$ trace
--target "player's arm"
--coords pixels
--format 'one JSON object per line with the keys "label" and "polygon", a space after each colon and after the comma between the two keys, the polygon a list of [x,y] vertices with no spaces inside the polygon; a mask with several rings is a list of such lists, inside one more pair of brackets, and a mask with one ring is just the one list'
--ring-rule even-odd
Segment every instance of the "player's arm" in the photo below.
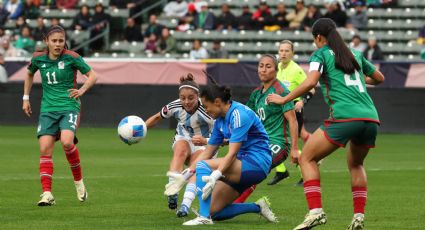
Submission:
{"label": "player's arm", "polygon": [[311,70],[308,74],[308,76],[304,82],[298,87],[286,96],[284,97],[279,96],[281,95],[275,94],[269,94],[267,98],[267,102],[270,103],[280,104],[282,105],[288,102],[293,100],[298,97],[299,97],[308,92],[316,86],[318,82],[321,75],[321,73],[317,70]]}
{"label": "player's arm", "polygon": [[154,127],[162,118],[160,114],[160,112],[159,112],[154,115],[148,118],[145,123],[146,123],[146,125],[148,129]]}
{"label": "player's arm", "polygon": [[376,70],[370,76],[366,76],[365,74],[365,83],[371,85],[377,85],[383,82],[384,82],[385,79],[383,75],[380,71]]}
{"label": "player's arm", "polygon": [[288,121],[289,125],[290,136],[291,142],[291,148],[290,152],[291,160],[293,163],[298,163],[298,157],[299,153],[298,148],[298,125],[296,117],[294,110],[290,110],[284,113],[284,115],[285,119]]}
{"label": "player's arm", "polygon": [[84,95],[86,91],[90,89],[96,82],[97,81],[97,77],[95,71],[91,69],[91,70],[84,75],[87,76],[87,79],[83,85],[78,89],[70,89],[68,90],[70,94],[69,93],[69,97],[74,98],[78,98]]}
{"label": "player's arm", "polygon": [[242,144],[242,142],[230,142],[229,145],[228,153],[226,154],[217,169],[218,170],[223,173],[225,173],[230,166],[232,165],[236,158],[237,154],[239,151]]}
{"label": "player's arm", "polygon": [[29,97],[33,83],[33,80],[34,74],[28,71],[27,75],[24,82],[24,89],[23,104],[22,108],[25,114],[29,117],[30,117],[32,113]]}

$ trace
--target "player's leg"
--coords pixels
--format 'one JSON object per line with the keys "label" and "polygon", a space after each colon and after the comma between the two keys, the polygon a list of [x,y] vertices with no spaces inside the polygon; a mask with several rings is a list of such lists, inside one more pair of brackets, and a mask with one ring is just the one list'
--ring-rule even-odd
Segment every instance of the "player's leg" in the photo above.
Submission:
{"label": "player's leg", "polygon": [[273,185],[288,177],[289,177],[289,172],[286,168],[283,162],[287,159],[289,150],[287,150],[291,147],[285,146],[280,145],[282,144],[274,143],[270,143],[270,148],[272,152],[272,164],[271,169],[276,168],[276,173],[272,180],[267,183],[269,185]]}
{"label": "player's leg", "polygon": [[317,164],[317,162],[336,150],[339,146],[332,143],[327,139],[323,130],[317,129],[312,135],[304,147],[303,154],[299,157],[299,162],[304,180],[304,191],[309,208],[309,212],[306,216],[304,221],[294,229],[309,229],[315,226],[326,223],[326,216],[322,208],[320,180],[320,173]]}
{"label": "player's leg", "polygon": [[60,140],[72,173],[77,194],[77,199],[82,202],[86,201],[88,197],[87,189],[84,184],[80,162],[80,157],[78,147],[74,143],[75,135],[79,119],[79,115],[78,112],[72,111],[68,111],[63,113],[59,124],[61,131],[60,136]]}
{"label": "player's leg", "polygon": [[[173,145],[173,157],[170,163],[169,170],[169,171],[176,172],[180,173],[183,169],[184,164],[186,160],[190,157],[191,151],[191,149],[188,141],[181,137],[177,136],[176,135],[175,140],[175,141]],[[169,209],[176,209],[178,205],[178,194],[174,194],[176,195],[168,196],[168,205]],[[172,183],[174,178],[170,177],[168,183]]]}
{"label": "player's leg", "polygon": [[[302,111],[296,112],[296,116],[299,129],[298,135],[303,141],[304,146],[310,136],[312,134],[306,131],[308,130],[305,129],[304,120],[304,109],[300,110]],[[303,183],[304,181],[301,174],[301,170],[298,164],[297,167],[300,172],[300,178],[295,185],[298,186],[303,186]],[[302,148],[299,148],[299,152],[301,155],[302,151]]]}

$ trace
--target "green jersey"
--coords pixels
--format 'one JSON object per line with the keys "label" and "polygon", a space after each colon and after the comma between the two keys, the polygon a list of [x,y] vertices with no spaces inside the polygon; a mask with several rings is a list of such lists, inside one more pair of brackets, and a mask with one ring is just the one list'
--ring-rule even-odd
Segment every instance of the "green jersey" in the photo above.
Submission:
{"label": "green jersey", "polygon": [[367,91],[363,74],[370,76],[376,69],[373,64],[366,60],[361,52],[355,50],[351,50],[356,60],[359,64],[361,69],[358,72],[357,70],[352,74],[347,74],[335,67],[335,55],[328,45],[325,46],[315,51],[309,60],[310,64],[310,71],[315,70],[319,71],[321,74],[319,81],[321,85],[321,89],[324,96],[325,101],[330,108],[330,114],[329,121],[340,122],[355,120],[366,120],[379,123],[379,119],[378,114],[372,100],[368,94]]}
{"label": "green jersey", "polygon": [[[287,68],[283,68],[282,63],[279,63],[278,66],[277,79],[281,81],[290,91],[292,91],[298,87],[306,78],[306,75],[303,69],[296,63],[292,60],[291,60],[286,67]],[[301,97],[297,98],[293,101],[297,101],[301,100]]]}
{"label": "green jersey", "polygon": [[80,99],[70,98],[68,90],[71,89],[76,88],[77,69],[83,74],[88,73],[91,69],[82,58],[76,53],[65,49],[61,56],[55,60],[51,60],[48,56],[47,52],[38,52],[34,54],[28,67],[28,71],[33,74],[38,70],[40,70],[41,79],[43,91],[43,95],[41,105],[41,112],[75,111],[80,111]]}
{"label": "green jersey", "polygon": [[293,103],[287,103],[284,105],[270,104],[266,103],[266,99],[268,95],[274,93],[283,96],[289,95],[289,90],[277,79],[263,94],[263,86],[258,87],[251,93],[247,106],[251,108],[259,117],[265,128],[268,135],[269,135],[270,143],[290,145],[290,134],[289,125],[288,121],[284,118],[284,113],[294,108]]}

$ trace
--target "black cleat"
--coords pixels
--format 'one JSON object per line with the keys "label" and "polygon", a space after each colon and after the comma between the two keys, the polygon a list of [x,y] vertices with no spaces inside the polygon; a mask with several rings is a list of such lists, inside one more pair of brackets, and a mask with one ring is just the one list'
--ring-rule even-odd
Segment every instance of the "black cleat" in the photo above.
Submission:
{"label": "black cleat", "polygon": [[282,173],[283,172],[276,172],[275,176],[272,178],[273,179],[266,184],[270,185],[274,185],[281,181],[282,180],[289,177],[289,171],[286,170],[286,171]]}
{"label": "black cleat", "polygon": [[168,196],[168,205],[169,209],[172,209],[173,210],[177,208],[178,204],[178,195],[176,194],[177,195]]}

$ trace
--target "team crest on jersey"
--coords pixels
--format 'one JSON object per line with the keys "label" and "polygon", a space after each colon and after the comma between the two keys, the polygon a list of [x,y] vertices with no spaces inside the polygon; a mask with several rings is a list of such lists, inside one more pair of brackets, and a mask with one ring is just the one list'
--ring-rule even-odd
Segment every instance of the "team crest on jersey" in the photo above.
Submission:
{"label": "team crest on jersey", "polygon": [[58,68],[60,69],[64,69],[65,65],[66,64],[62,61],[61,60],[58,64]]}

